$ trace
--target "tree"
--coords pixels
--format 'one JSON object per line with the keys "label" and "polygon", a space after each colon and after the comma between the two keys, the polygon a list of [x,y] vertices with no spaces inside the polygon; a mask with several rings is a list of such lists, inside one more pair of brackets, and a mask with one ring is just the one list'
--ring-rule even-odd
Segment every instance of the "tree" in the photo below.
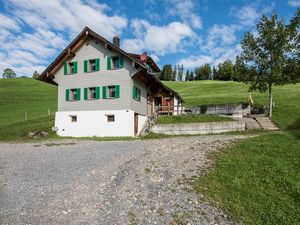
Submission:
{"label": "tree", "polygon": [[225,62],[219,64],[218,67],[219,67],[218,70],[218,79],[220,80],[229,81],[227,80],[232,80],[233,74],[234,73],[233,70],[234,66],[232,62],[229,60],[228,60],[224,61]]}
{"label": "tree", "polygon": [[179,66],[181,65],[178,65],[178,79],[179,81],[183,81],[183,65]]}
{"label": "tree", "polygon": [[192,71],[191,70],[190,77],[190,81],[196,80],[195,79],[194,72]]}
{"label": "tree", "polygon": [[16,73],[12,70],[13,69],[8,68],[4,69],[2,76],[4,78],[16,78]]}
{"label": "tree", "polygon": [[190,81],[191,79],[189,70],[187,70],[186,73],[185,77],[185,81]]}
{"label": "tree", "polygon": [[165,65],[164,65],[159,77],[160,80],[168,80],[168,81],[172,79],[172,66],[171,64],[167,64]]}
{"label": "tree", "polygon": [[208,80],[210,77],[211,72],[211,68],[210,68],[209,64],[205,64],[199,67],[196,67],[195,70],[196,80]]}
{"label": "tree", "polygon": [[177,68],[175,64],[173,71],[172,80],[172,81],[176,81],[177,77]]}
{"label": "tree", "polygon": [[275,11],[269,18],[267,16],[263,15],[256,27],[257,29],[257,35],[247,32],[244,36],[241,42],[242,52],[237,58],[235,68],[236,76],[240,82],[250,83],[250,90],[257,90],[261,92],[266,92],[268,89],[269,97],[269,117],[272,117],[272,107],[273,103],[272,88],[273,85],[282,85],[290,83],[296,83],[300,78],[300,36],[299,32],[300,16],[300,10],[298,9],[295,15],[287,25],[282,18],[280,21]]}
{"label": "tree", "polygon": [[214,80],[218,80],[218,72],[215,66],[213,66],[212,73],[212,79]]}
{"label": "tree", "polygon": [[33,79],[37,79],[39,77],[39,73],[36,71],[35,70],[32,76]]}

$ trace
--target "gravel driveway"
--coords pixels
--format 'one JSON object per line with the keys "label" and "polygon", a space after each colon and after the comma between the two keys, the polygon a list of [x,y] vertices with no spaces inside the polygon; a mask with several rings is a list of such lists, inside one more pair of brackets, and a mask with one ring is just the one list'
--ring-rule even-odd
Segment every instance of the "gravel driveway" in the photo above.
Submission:
{"label": "gravel driveway", "polygon": [[225,214],[204,201],[192,191],[188,183],[184,181],[186,177],[191,177],[200,171],[204,171],[211,163],[207,158],[207,153],[214,151],[236,140],[246,138],[242,136],[230,136],[214,135],[183,138],[176,138],[142,141],[119,141],[105,142],[74,140],[68,140],[56,142],[15,144],[0,143],[0,224],[229,224],[230,222]]}

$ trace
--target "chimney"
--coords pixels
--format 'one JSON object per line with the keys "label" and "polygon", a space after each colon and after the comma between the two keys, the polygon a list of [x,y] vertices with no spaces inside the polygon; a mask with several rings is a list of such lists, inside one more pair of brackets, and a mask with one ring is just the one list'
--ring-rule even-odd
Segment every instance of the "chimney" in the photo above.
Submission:
{"label": "chimney", "polygon": [[113,44],[118,47],[120,47],[120,40],[119,36],[115,35],[113,38]]}

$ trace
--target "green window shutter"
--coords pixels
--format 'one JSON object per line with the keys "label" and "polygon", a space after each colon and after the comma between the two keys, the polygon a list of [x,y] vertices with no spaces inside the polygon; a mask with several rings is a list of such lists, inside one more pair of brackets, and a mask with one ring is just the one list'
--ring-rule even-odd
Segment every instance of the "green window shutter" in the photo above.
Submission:
{"label": "green window shutter", "polygon": [[100,60],[98,57],[96,60],[95,68],[96,66],[96,71],[99,71],[100,69]]}
{"label": "green window shutter", "polygon": [[78,62],[76,62],[78,61],[74,62],[74,69],[75,75],[78,71]]}
{"label": "green window shutter", "polygon": [[84,71],[85,73],[88,72],[88,60],[84,60]]}
{"label": "green window shutter", "polygon": [[81,89],[79,88],[77,88],[76,92],[77,90],[77,97],[76,95],[78,101],[79,99],[80,101],[81,93]]}
{"label": "green window shutter", "polygon": [[121,56],[119,62],[119,67],[122,68],[124,67],[124,58],[125,57]]}
{"label": "green window shutter", "polygon": [[105,86],[103,86],[102,89],[102,98],[105,99],[106,99],[106,91],[107,87]]}
{"label": "green window shutter", "polygon": [[84,88],[84,100],[88,100],[88,88]]}
{"label": "green window shutter", "polygon": [[66,89],[66,93],[65,98],[66,101],[69,101],[69,96],[70,90],[68,89]]}
{"label": "green window shutter", "polygon": [[133,93],[133,99],[136,99],[136,87],[134,85],[132,89]]}
{"label": "green window shutter", "polygon": [[67,75],[68,73],[68,63],[66,61],[64,64],[64,75]]}
{"label": "green window shutter", "polygon": [[100,99],[100,87],[96,87],[96,99]]}
{"label": "green window shutter", "polygon": [[107,70],[111,70],[111,63],[112,59],[111,61],[112,57],[108,56],[107,59]]}
{"label": "green window shutter", "polygon": [[120,97],[120,85],[116,85],[115,88],[115,97],[118,98]]}

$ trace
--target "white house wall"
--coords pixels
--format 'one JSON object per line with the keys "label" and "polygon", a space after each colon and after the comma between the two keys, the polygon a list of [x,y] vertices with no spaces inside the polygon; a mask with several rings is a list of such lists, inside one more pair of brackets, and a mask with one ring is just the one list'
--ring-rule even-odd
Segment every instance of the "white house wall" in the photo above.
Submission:
{"label": "white house wall", "polygon": [[[130,110],[102,110],[100,111],[64,111],[56,112],[55,125],[57,128],[57,134],[60,136],[83,137],[91,137],[96,136],[101,137],[124,136],[134,136],[134,112]],[[115,115],[115,122],[107,122],[107,115]],[[139,116],[139,129],[141,129],[142,124],[145,119],[143,116]],[[77,116],[77,122],[71,122],[71,115]]]}

